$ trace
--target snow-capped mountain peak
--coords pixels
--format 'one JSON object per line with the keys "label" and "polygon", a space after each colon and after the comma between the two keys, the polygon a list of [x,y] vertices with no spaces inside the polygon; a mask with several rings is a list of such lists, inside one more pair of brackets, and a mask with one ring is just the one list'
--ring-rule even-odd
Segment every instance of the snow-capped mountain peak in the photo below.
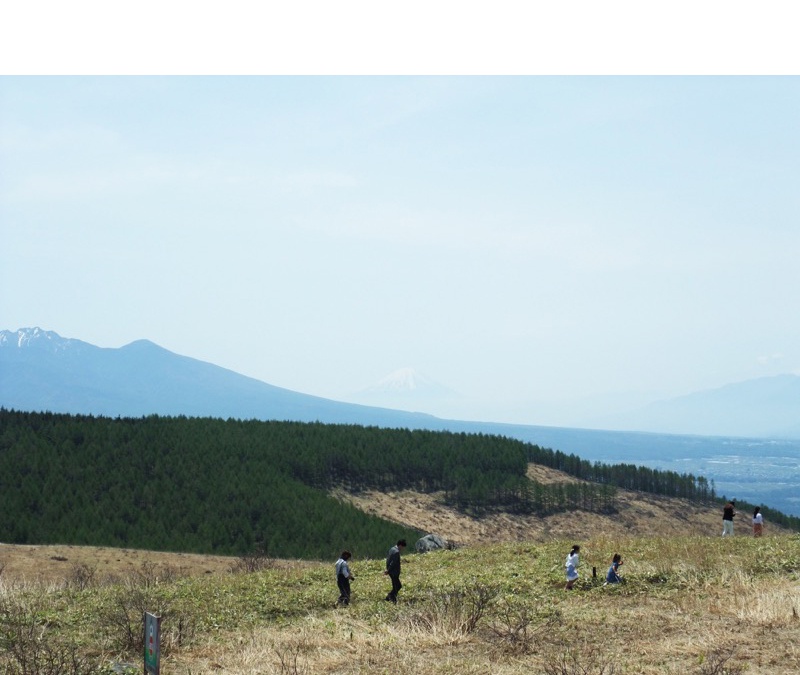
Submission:
{"label": "snow-capped mountain peak", "polygon": [[424,411],[429,414],[439,414],[449,402],[459,398],[457,393],[411,367],[404,367],[387,374],[374,384],[357,392],[349,394],[345,397],[352,402],[364,405],[385,407],[403,410]]}
{"label": "snow-capped mountain peak", "polygon": [[404,367],[389,373],[374,384],[359,392],[358,396],[377,396],[382,397],[393,396],[407,398],[453,396],[454,392],[447,387],[435,381],[411,367]]}
{"label": "snow-capped mountain peak", "polygon": [[36,327],[19,328],[17,331],[5,330],[0,331],[0,348],[24,350],[32,349],[55,353],[71,350],[88,345],[80,340],[69,338],[65,338],[53,331],[49,331]]}
{"label": "snow-capped mountain peak", "polygon": [[7,346],[15,346],[19,348],[31,347],[40,342],[54,343],[63,342],[63,338],[56,333],[51,331],[46,331],[38,327],[31,328],[21,328],[16,331],[4,330],[0,332],[0,344]]}
{"label": "snow-capped mountain peak", "polygon": [[374,385],[368,389],[374,391],[398,392],[403,391],[414,391],[436,384],[412,368],[407,367],[396,370],[382,378]]}

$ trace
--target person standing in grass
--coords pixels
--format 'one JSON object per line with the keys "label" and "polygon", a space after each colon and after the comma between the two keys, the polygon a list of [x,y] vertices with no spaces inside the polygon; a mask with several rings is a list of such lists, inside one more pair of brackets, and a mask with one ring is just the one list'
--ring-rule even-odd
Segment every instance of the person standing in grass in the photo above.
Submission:
{"label": "person standing in grass", "polygon": [[349,568],[348,562],[351,557],[351,553],[345,549],[341,554],[335,565],[335,572],[337,583],[340,593],[337,604],[346,606],[349,605],[351,592],[350,586],[350,582],[354,577]]}
{"label": "person standing in grass", "polygon": [[566,583],[565,590],[571,590],[573,587],[579,576],[577,570],[579,563],[579,557],[580,545],[574,545],[571,550],[566,559],[565,565],[566,571]]}
{"label": "person standing in grass", "polygon": [[622,564],[621,554],[616,553],[613,556],[611,565],[607,573],[606,579],[606,583],[611,584],[621,583],[622,579],[619,573],[619,569]]}
{"label": "person standing in grass", "polygon": [[395,546],[391,547],[387,555],[386,562],[386,569],[383,574],[390,577],[392,584],[392,588],[384,600],[397,603],[397,596],[402,586],[400,581],[401,565],[400,555],[402,550],[406,547],[406,539],[400,539]]}
{"label": "person standing in grass", "polygon": [[752,520],[753,526],[753,533],[754,537],[761,537],[763,533],[763,514],[759,511],[761,511],[760,507],[755,507]]}
{"label": "person standing in grass", "polygon": [[722,536],[733,536],[734,533],[733,528],[733,519],[736,514],[735,509],[735,501],[731,500],[724,506],[723,513],[723,529]]}

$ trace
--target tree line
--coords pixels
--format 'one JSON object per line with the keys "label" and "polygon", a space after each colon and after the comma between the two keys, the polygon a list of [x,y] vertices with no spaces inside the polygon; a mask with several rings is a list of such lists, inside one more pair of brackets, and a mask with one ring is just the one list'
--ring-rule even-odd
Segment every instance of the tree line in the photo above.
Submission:
{"label": "tree line", "polygon": [[[260,547],[278,557],[327,558],[346,547],[362,556],[383,556],[387,545],[401,536],[413,540],[422,533],[369,515],[331,496],[332,488],[441,491],[449,503],[465,512],[486,514],[496,510],[542,514],[574,509],[614,511],[616,490],[622,478],[610,470],[512,439],[488,435],[311,423],[176,417],[108,418],[79,415],[20,412],[0,409],[0,541],[24,544],[64,543],[238,555]],[[566,466],[554,466],[570,473],[585,472],[588,483],[545,486],[526,478],[528,463],[543,458]],[[661,489],[674,481],[648,469],[644,488]],[[707,498],[699,488],[690,498]],[[697,479],[685,478],[683,482],[699,484]]]}
{"label": "tree line", "polygon": [[713,483],[702,476],[696,477],[692,474],[661,470],[624,463],[612,465],[597,461],[591,462],[575,455],[531,445],[527,448],[529,461],[562,471],[577,478],[601,484],[613,485],[619,488],[703,502],[716,501],[717,497]]}

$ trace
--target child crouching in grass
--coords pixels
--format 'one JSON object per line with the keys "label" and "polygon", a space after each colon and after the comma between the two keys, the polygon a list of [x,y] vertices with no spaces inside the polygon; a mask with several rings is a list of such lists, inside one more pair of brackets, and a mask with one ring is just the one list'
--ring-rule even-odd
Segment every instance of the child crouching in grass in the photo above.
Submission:
{"label": "child crouching in grass", "polygon": [[606,578],[606,584],[614,584],[619,583],[623,580],[619,573],[619,569],[622,564],[621,554],[615,553],[613,556],[611,565],[608,570]]}

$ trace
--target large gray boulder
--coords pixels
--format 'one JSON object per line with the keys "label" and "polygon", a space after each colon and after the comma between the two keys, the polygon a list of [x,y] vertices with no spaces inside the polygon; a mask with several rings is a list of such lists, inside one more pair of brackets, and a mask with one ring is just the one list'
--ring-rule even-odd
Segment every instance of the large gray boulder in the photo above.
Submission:
{"label": "large gray boulder", "polygon": [[425,553],[430,551],[449,548],[448,541],[439,536],[434,534],[428,534],[416,541],[415,548],[418,553]]}

